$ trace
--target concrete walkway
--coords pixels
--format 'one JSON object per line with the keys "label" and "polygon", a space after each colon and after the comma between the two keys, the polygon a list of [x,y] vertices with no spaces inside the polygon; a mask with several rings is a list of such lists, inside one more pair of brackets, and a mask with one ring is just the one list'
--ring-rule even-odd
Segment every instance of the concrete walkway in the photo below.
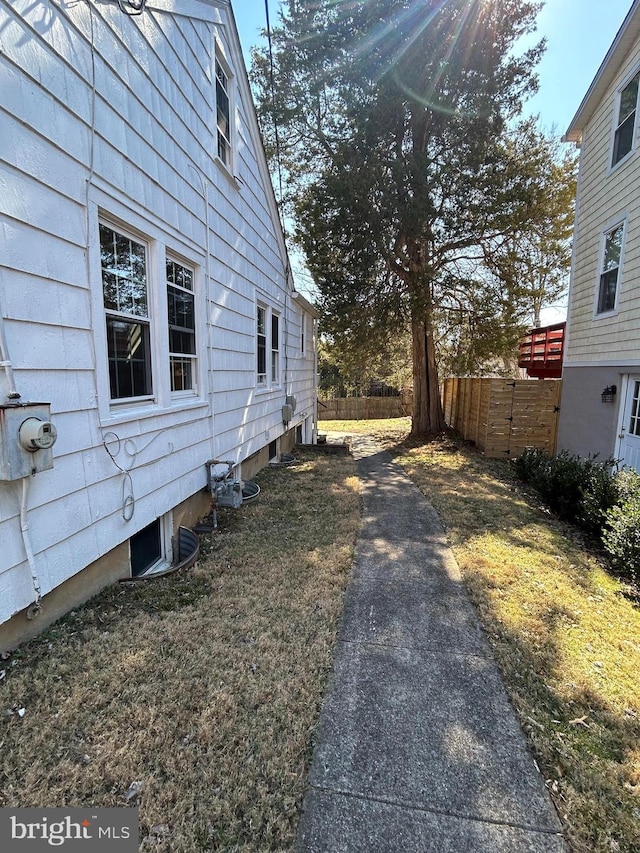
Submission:
{"label": "concrete walkway", "polygon": [[365,505],[352,576],[348,586],[333,671],[321,713],[297,846],[299,853],[427,853],[567,853],[559,821],[526,744],[486,640],[462,584],[458,567],[449,549],[437,513],[399,467],[369,439],[353,440]]}

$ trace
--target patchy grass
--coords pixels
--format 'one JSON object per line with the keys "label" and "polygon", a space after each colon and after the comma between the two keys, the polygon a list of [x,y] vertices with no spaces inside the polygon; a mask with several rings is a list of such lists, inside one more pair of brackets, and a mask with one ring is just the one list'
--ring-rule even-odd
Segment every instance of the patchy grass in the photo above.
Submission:
{"label": "patchy grass", "polygon": [[640,848],[640,611],[628,588],[604,570],[602,555],[572,527],[556,520],[518,483],[508,463],[484,458],[467,444],[446,436],[427,444],[404,442],[409,422],[398,421],[322,422],[322,428],[350,433],[363,432],[380,436],[438,511],[450,542],[497,659],[508,690],[559,813],[574,853],[636,853]]}
{"label": "patchy grass", "polygon": [[[0,710],[3,714],[0,731],[0,806],[140,806],[141,850],[170,852],[292,850],[311,747],[310,743],[328,673],[359,516],[358,484],[352,457],[329,457],[300,449],[296,466],[263,470],[256,478],[263,490],[257,502],[220,513],[220,532],[201,538],[203,556],[194,569],[153,581],[111,587],[0,663]],[[141,793],[126,800],[132,782],[142,783]]]}

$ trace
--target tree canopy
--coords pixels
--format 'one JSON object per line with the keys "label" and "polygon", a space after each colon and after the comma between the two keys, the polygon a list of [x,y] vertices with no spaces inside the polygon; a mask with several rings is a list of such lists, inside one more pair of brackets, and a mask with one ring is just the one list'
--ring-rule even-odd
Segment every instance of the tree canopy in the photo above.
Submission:
{"label": "tree canopy", "polygon": [[509,128],[536,84],[534,69],[543,49],[542,43],[518,56],[513,51],[519,37],[533,30],[539,4],[522,0],[285,0],[279,26],[272,31],[273,51],[254,54],[253,78],[268,151],[275,152],[275,128],[289,205],[296,221],[296,236],[319,288],[324,330],[364,348],[384,350],[401,331],[411,330],[414,389],[413,433],[438,432],[444,425],[439,396],[435,343],[443,318],[458,297],[462,281],[477,296],[477,282],[504,282],[519,275],[508,254],[515,238],[521,239],[533,211],[540,209],[540,182],[536,180],[536,151],[528,147],[533,135],[523,127],[521,139]]}

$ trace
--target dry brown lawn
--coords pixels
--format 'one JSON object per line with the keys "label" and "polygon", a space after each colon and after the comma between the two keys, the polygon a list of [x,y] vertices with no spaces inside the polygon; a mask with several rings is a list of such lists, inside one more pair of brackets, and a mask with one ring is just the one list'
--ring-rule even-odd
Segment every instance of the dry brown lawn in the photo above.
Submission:
{"label": "dry brown lawn", "polygon": [[195,568],[155,581],[113,586],[0,663],[0,806],[139,806],[142,850],[175,853],[203,851],[283,851],[292,849],[311,748],[311,740],[329,669],[359,517],[359,493],[353,459],[300,451],[296,466],[264,470],[255,478],[263,490],[258,500],[237,511],[220,512],[220,533],[201,537],[203,556]]}

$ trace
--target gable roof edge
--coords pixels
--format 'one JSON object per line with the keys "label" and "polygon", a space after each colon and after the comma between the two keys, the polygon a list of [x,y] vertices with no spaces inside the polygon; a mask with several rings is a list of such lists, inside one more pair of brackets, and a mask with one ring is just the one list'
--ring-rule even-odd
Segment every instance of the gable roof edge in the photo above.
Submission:
{"label": "gable roof edge", "polygon": [[636,41],[640,36],[640,0],[634,0],[632,5],[615,37],[596,74],[576,113],[563,137],[563,141],[580,143],[583,131],[619,70],[622,63]]}

